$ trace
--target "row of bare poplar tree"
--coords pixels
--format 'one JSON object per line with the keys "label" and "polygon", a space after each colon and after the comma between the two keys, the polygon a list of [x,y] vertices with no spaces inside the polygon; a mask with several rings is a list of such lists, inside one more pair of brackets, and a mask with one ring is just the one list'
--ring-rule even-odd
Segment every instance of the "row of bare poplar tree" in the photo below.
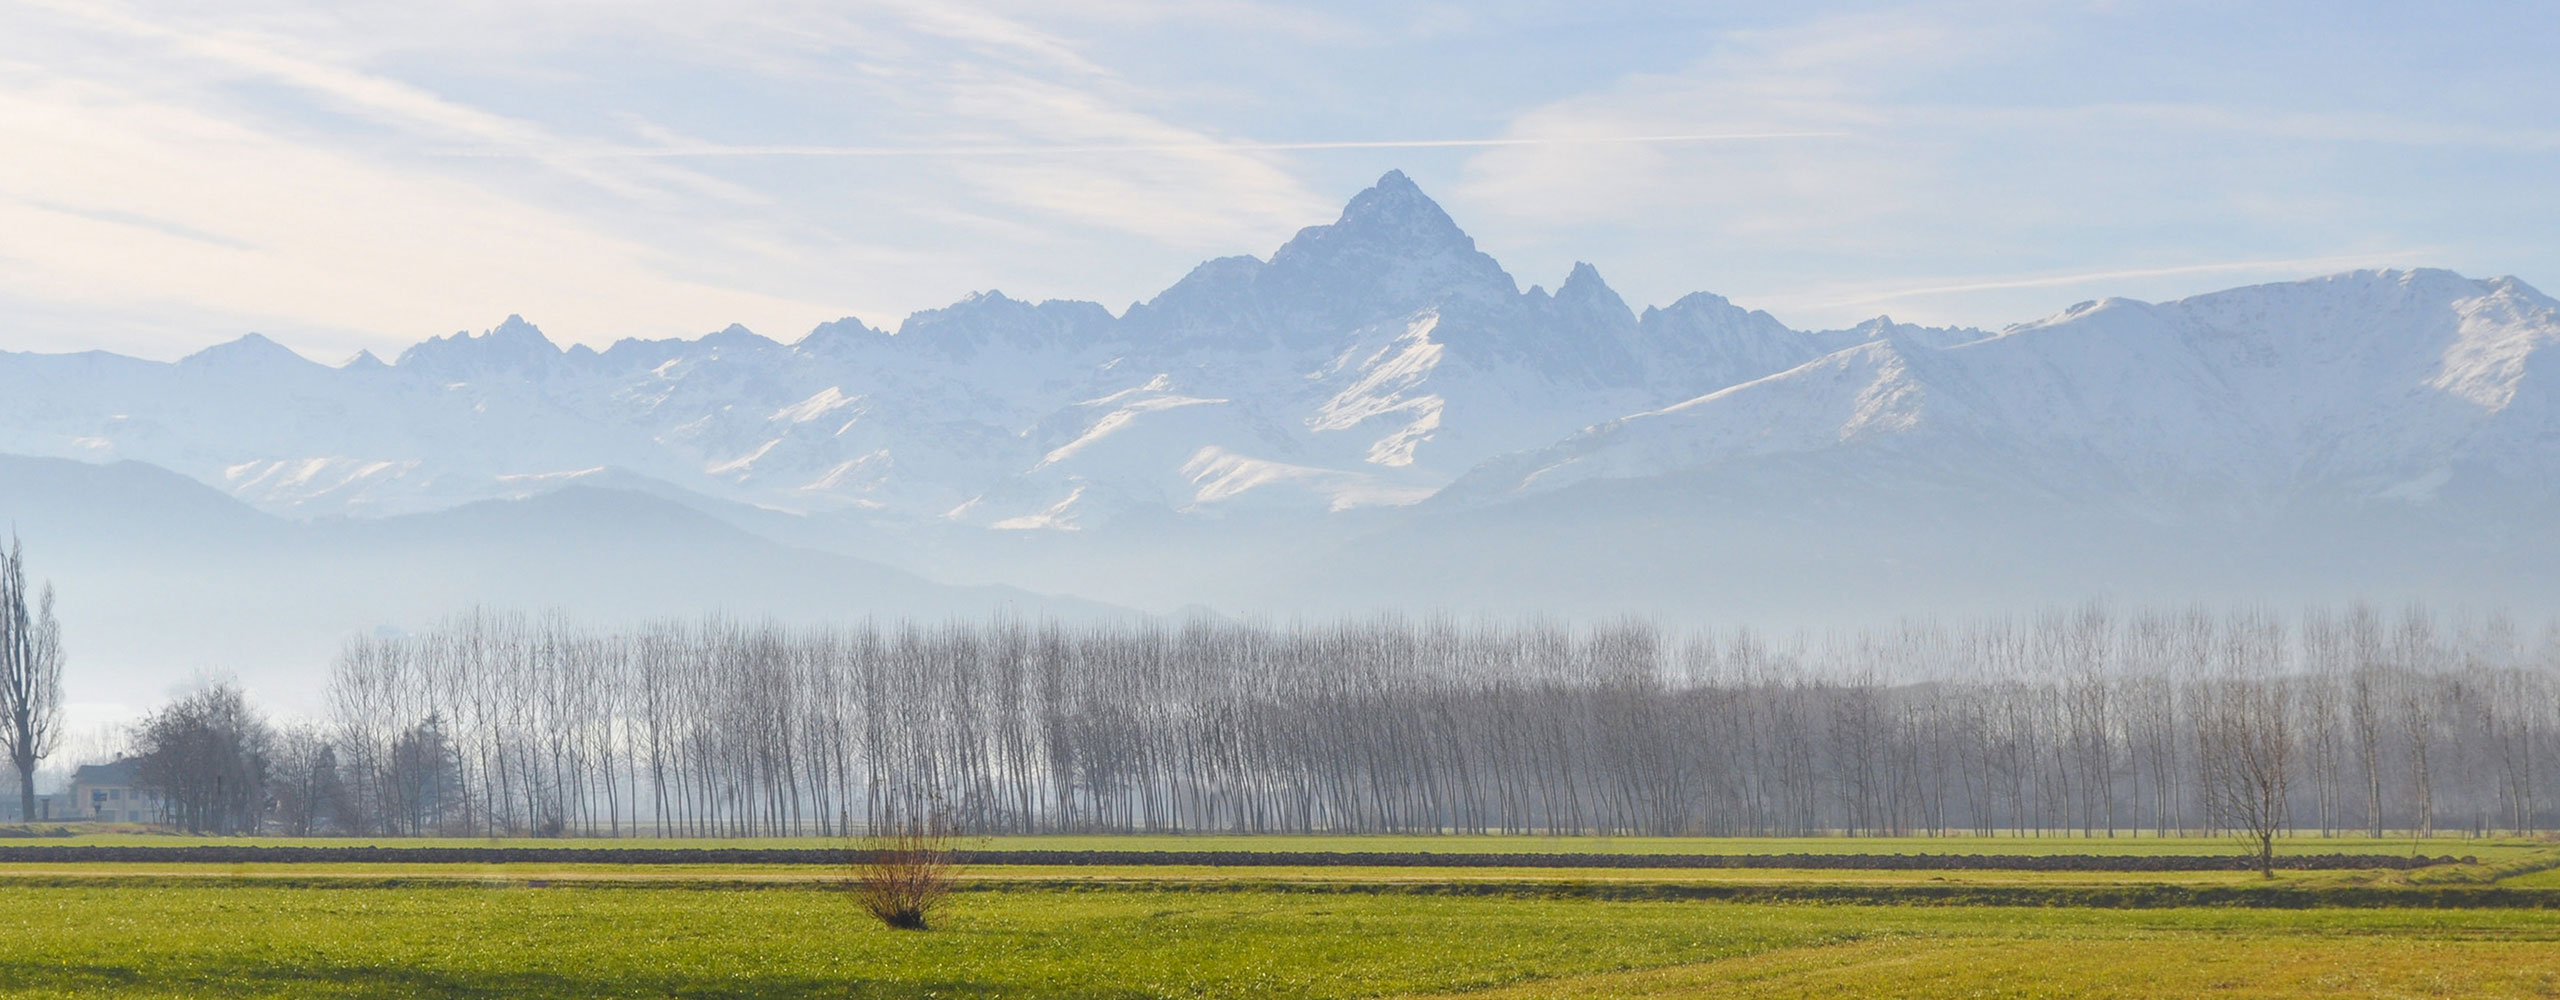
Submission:
{"label": "row of bare poplar tree", "polygon": [[2247,607],[2116,612],[2094,606],[1957,623],[1922,620],[1856,633],[1776,638],[1746,629],[1674,637],[1635,620],[1596,626],[1379,618],[1323,624],[1058,625],[1009,621],[803,629],[717,619],[609,632],[489,611],[459,617],[426,634],[352,642],[334,666],[328,720],[276,774],[307,825],[367,833],[749,835],[838,834],[927,808],[975,832],[1113,831],[1860,834],[2538,830],[2560,824],[2560,626],[2520,627],[2513,617],[2357,606],[2286,615]]}

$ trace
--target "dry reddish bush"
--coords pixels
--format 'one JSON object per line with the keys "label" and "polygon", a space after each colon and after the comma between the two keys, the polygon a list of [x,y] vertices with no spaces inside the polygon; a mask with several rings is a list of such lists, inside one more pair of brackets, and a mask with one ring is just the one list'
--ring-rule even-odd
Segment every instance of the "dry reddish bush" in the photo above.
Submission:
{"label": "dry reddish bush", "polygon": [[859,905],[892,929],[925,930],[933,914],[947,901],[956,880],[957,867],[950,845],[949,827],[937,816],[925,818],[895,820],[882,825],[858,841],[852,851],[853,889]]}

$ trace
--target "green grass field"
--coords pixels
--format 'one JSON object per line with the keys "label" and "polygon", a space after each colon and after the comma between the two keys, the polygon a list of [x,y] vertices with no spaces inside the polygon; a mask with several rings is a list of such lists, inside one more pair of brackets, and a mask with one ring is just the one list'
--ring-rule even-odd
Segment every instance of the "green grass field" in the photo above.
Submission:
{"label": "green grass field", "polygon": [[2232,995],[2550,996],[2560,988],[2560,912],[2497,910],[2151,910],[1719,904],[1385,894],[1030,890],[963,893],[935,932],[888,932],[855,913],[844,894],[810,889],[336,889],[141,884],[97,887],[0,886],[0,997],[749,997],[1304,998],[1398,997],[1476,991],[1498,997],[1935,996]]}
{"label": "green grass field", "polygon": [[[2477,857],[2480,863],[2405,871],[2155,872],[1208,866],[979,866],[968,869],[941,926],[928,933],[890,932],[858,913],[834,866],[348,863],[0,863],[0,997],[753,997],[1300,998],[1547,998],[2211,996],[2560,997],[2560,843],[2436,838],[2417,853]],[[2224,838],[1726,839],[1383,837],[975,838],[963,846],[1016,849],[1699,853],[2219,854],[2239,851]],[[191,838],[128,833],[6,843],[172,846],[192,843],[345,845],[364,841]],[[2287,840],[2285,852],[2408,854],[2411,841],[2310,838]],[[508,846],[817,846],[825,841],[641,841],[501,841]],[[487,846],[488,840],[385,840],[383,846]]]}

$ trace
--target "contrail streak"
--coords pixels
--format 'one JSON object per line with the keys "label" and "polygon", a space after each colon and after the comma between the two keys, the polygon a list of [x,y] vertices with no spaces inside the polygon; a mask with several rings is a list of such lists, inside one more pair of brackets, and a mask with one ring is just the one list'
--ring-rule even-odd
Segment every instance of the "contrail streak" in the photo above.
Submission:
{"label": "contrail streak", "polygon": [[[1431,148],[1476,148],[1566,145],[1655,144],[1843,137],[1850,133],[1834,131],[1779,131],[1763,132],[1584,137],[1310,141],[1028,145],[896,146],[754,145],[698,145],[603,147],[573,151],[567,156],[604,158],[837,157],[847,158],[1017,156],[1112,153],[1166,153]],[[451,155],[504,157],[530,154],[508,149],[458,150]]]}

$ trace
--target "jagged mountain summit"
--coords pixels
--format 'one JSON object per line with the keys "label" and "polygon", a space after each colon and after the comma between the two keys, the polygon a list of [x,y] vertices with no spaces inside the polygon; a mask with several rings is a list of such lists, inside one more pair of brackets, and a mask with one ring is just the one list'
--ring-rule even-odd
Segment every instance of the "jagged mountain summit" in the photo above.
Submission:
{"label": "jagged mountain summit", "polygon": [[255,334],[166,365],[100,354],[0,357],[0,452],[94,460],[133,459],[172,468],[269,511],[296,516],[384,516],[533,493],[599,477],[641,477],[713,497],[782,510],[1007,529],[1093,528],[1127,515],[1219,516],[1235,510],[1323,512],[1414,503],[1493,457],[1546,446],[1582,428],[1774,373],[1858,343],[1892,335],[1935,345],[1977,338],[1980,333],[1874,325],[1807,334],[1704,293],[1636,314],[1585,264],[1554,291],[1525,291],[1409,179],[1393,171],[1353,198],[1335,223],[1307,228],[1269,256],[1214,259],[1119,317],[1094,302],[1020,302],[993,291],[908,318],[894,335],[845,319],[784,345],[737,326],[696,340],[622,341],[603,351],[559,348],[518,316],[486,332],[426,340],[386,365],[368,355],[336,369],[312,363]]}

